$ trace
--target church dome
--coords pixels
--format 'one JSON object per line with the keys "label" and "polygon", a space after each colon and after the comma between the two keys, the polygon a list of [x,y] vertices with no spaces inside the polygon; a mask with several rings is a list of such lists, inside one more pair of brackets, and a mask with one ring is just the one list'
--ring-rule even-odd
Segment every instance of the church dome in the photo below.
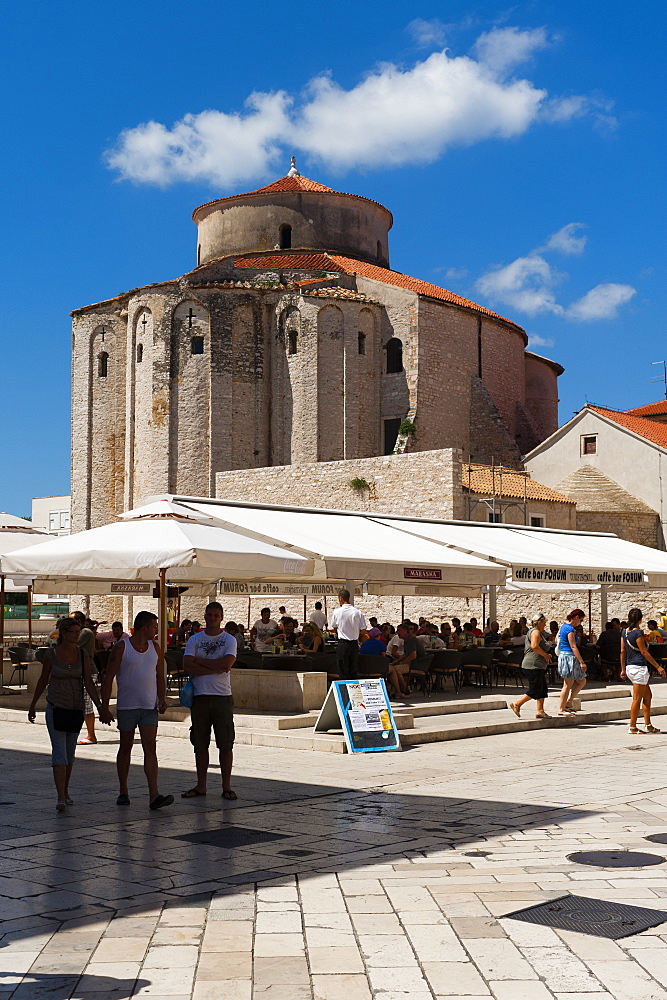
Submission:
{"label": "church dome", "polygon": [[298,171],[293,156],[291,168],[287,175],[254,191],[213,200],[194,209],[193,219],[198,229],[197,264],[232,254],[271,250],[313,250],[330,251],[372,262],[384,267],[389,265],[388,234],[393,222],[392,213],[377,202],[358,195],[343,193],[301,175]]}

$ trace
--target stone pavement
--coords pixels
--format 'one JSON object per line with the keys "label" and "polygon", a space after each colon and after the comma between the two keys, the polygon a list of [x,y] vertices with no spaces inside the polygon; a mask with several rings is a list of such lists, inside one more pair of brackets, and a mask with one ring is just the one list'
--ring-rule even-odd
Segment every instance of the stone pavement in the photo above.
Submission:
{"label": "stone pavement", "polygon": [[[667,855],[667,849],[644,840],[648,834],[667,831],[667,783],[664,766],[667,736],[630,737],[625,723],[523,732],[416,747],[401,754],[342,756],[247,746],[237,750],[235,777],[238,803],[222,803],[215,770],[205,799],[181,801],[157,815],[149,812],[138,750],[131,778],[131,807],[115,807],[115,731],[105,730],[97,747],[79,747],[72,791],[77,803],[61,816],[55,812],[45,728],[4,722],[0,739],[0,1000],[122,1000],[131,996],[185,1000],[447,1000],[495,997],[504,1000],[667,1000],[667,923],[619,942],[517,922],[503,916],[521,907],[570,893],[664,909],[667,918],[667,865],[632,870],[585,867],[566,860],[577,849],[634,849]],[[192,784],[192,758],[187,740],[161,739],[162,791],[177,794]]]}

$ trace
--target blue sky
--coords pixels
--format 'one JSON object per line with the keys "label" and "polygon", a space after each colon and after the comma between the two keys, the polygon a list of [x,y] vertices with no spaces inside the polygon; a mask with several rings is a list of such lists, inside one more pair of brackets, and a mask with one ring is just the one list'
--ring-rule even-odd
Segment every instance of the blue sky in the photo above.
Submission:
{"label": "blue sky", "polygon": [[28,514],[31,497],[69,491],[70,310],[148,282],[177,276],[195,265],[195,230],[189,215],[197,204],[223,194],[251,189],[285,174],[294,151],[302,173],[335,187],[374,198],[393,210],[392,267],[444,285],[508,316],[528,330],[535,350],[557,359],[567,368],[560,385],[562,422],[587,400],[623,409],[662,397],[663,386],[650,382],[667,353],[661,291],[664,283],[664,6],[656,2],[528,2],[506,7],[492,3],[339,3],[305,8],[259,1],[245,7],[206,0],[101,4],[23,0],[0,14],[5,143],[0,172],[4,203],[2,270],[4,318],[0,369],[4,438],[0,509]]}

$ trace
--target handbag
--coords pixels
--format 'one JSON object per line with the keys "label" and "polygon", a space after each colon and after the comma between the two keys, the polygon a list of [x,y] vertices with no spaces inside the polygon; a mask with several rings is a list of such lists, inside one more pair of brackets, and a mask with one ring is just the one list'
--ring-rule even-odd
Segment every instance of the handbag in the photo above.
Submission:
{"label": "handbag", "polygon": [[194,684],[191,676],[184,684],[179,693],[179,699],[180,703],[183,707],[190,708],[192,707],[194,696]]}
{"label": "handbag", "polygon": [[65,709],[54,705],[53,710],[53,721],[54,729],[59,732],[74,733],[78,734],[83,726],[84,720],[84,714],[83,710],[79,710]]}

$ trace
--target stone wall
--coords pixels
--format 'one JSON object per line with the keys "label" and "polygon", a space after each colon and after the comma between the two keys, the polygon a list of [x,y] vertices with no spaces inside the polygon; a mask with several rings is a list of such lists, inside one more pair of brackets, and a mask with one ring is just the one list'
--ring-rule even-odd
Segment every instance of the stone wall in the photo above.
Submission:
{"label": "stone wall", "polygon": [[658,513],[633,513],[609,511],[608,512],[584,511],[577,510],[577,526],[579,530],[589,531],[610,532],[616,534],[622,539],[655,548],[659,548],[660,523]]}

